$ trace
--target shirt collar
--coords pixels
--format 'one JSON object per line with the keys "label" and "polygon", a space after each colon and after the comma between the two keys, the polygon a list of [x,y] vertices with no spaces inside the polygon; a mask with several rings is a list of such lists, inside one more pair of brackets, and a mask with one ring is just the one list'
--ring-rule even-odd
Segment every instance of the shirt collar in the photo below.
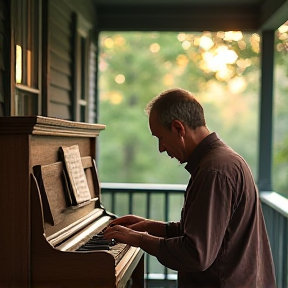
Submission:
{"label": "shirt collar", "polygon": [[191,175],[194,174],[194,173],[202,158],[207,154],[210,149],[211,144],[215,141],[220,140],[215,132],[214,132],[210,134],[200,142],[194,150],[185,167],[185,168]]}

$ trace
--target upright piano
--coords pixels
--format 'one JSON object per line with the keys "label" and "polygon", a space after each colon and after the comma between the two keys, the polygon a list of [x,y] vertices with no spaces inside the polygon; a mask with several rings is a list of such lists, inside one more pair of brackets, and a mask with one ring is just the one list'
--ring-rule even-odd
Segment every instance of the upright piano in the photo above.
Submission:
{"label": "upright piano", "polygon": [[[101,201],[101,185],[99,184],[96,163],[96,139],[101,131],[105,129],[105,125],[83,123],[38,116],[28,117],[0,117],[0,225],[1,229],[0,246],[1,254],[0,287],[6,288],[11,287],[15,288],[30,287],[41,288],[84,287],[144,287],[144,257],[141,249],[113,241],[107,242],[103,237],[103,232],[115,216],[104,208]],[[83,175],[88,188],[88,198],[81,202],[73,200],[69,191],[69,174],[61,150],[62,148],[73,147],[79,152]]]}

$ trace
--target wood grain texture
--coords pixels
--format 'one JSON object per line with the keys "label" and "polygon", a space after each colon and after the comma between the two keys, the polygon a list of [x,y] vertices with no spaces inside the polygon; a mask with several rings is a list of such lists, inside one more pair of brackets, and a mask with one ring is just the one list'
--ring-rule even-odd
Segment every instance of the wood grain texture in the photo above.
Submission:
{"label": "wood grain texture", "polygon": [[100,131],[105,130],[105,125],[99,124],[93,124],[81,122],[75,122],[61,119],[39,116],[16,116],[12,117],[0,117],[0,134],[30,134],[47,135],[60,136],[62,135],[72,137],[74,136],[79,137],[95,137],[99,135]]}
{"label": "wood grain texture", "polygon": [[63,166],[62,162],[58,162],[51,164],[42,166],[38,165],[33,167],[34,174],[38,176],[38,180],[40,188],[41,197],[43,206],[44,212],[44,217],[48,223],[52,225],[56,225],[63,221],[65,216],[63,213],[67,206],[66,194],[65,187],[63,184]]}
{"label": "wood grain texture", "polygon": [[[105,125],[81,123],[52,118],[37,116],[30,117],[0,117],[0,209],[1,213],[0,222],[1,231],[0,244],[1,261],[0,278],[0,287],[26,288],[99,287],[123,287],[125,281],[131,277],[135,279],[136,287],[143,287],[143,252],[136,247],[126,261],[129,265],[123,262],[116,275],[115,261],[112,255],[104,252],[97,251],[90,253],[65,252],[55,249],[46,238],[73,223],[100,206],[100,187],[94,160],[96,156],[96,139],[101,131],[105,128]],[[61,176],[62,167],[59,163],[59,146],[78,145],[83,166],[92,198],[98,197],[96,202],[92,202],[70,214],[61,213],[65,201],[62,196],[55,195],[54,191],[63,191]],[[33,167],[43,165],[45,174],[44,181],[38,183],[33,173]],[[41,198],[41,190],[44,186],[48,196],[46,200]],[[50,200],[52,204],[48,209],[44,207]]]}
{"label": "wood grain texture", "polygon": [[[95,287],[124,288],[131,277],[133,279],[134,287],[144,287],[144,259],[143,252],[139,248],[131,247],[115,268],[115,260],[113,256],[107,252],[103,251],[79,252],[64,252],[53,248],[46,239],[47,234],[39,233],[39,231],[48,231],[47,227],[42,220],[45,216],[44,210],[42,205],[43,201],[41,190],[39,183],[33,175],[31,177],[31,203],[32,211],[31,218],[35,220],[32,221],[32,237],[31,241],[32,245],[32,279],[33,287],[58,287],[67,287],[71,288],[75,287]],[[74,215],[65,215],[67,219]],[[54,167],[53,163],[49,168]],[[58,225],[58,230],[61,225]]]}
{"label": "wood grain texture", "polygon": [[0,273],[0,287],[29,287],[30,283],[31,248],[31,226],[30,177],[33,166],[53,163],[58,161],[58,150],[61,145],[79,144],[81,155],[95,157],[96,138],[105,127],[104,125],[78,123],[57,119],[35,116],[29,117],[0,117],[0,209],[1,213],[0,224],[3,233],[0,239],[1,262],[6,264],[1,266]]}
{"label": "wood grain texture", "polygon": [[0,209],[1,213],[0,222],[1,231],[0,244],[1,265],[0,274],[0,287],[28,287],[29,282],[30,244],[30,204],[29,193],[30,189],[29,172],[29,140],[27,135],[19,135],[0,135]]}

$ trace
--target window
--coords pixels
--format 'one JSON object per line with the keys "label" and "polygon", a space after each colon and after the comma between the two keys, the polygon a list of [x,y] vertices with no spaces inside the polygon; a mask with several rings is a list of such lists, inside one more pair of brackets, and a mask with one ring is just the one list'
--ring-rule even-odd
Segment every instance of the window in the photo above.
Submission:
{"label": "window", "polygon": [[90,35],[91,25],[84,18],[77,14],[76,23],[76,52],[77,54],[75,66],[76,79],[75,96],[75,121],[88,122],[89,116],[89,77],[92,77],[89,73],[89,67],[90,55],[92,47],[90,44]]}
{"label": "window", "polygon": [[13,20],[14,41],[13,45],[14,49],[14,72],[14,88],[15,94],[11,101],[11,115],[15,116],[34,115],[41,113],[40,84],[41,86],[39,74],[41,70],[40,63],[40,35],[41,27],[40,16],[41,1],[37,0],[14,0],[11,4],[13,15],[16,15]]}

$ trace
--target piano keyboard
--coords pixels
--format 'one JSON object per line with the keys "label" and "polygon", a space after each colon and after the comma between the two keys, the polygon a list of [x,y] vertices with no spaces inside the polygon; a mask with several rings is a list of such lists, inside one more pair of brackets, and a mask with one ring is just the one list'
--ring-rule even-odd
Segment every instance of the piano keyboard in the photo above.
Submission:
{"label": "piano keyboard", "polygon": [[115,260],[115,265],[119,264],[118,263],[129,249],[130,247],[129,245],[121,243],[117,243],[114,239],[109,240],[105,239],[103,233],[104,230],[100,232],[100,233],[93,236],[87,242],[82,245],[77,249],[74,251],[87,251],[104,250],[113,255],[113,256]]}
{"label": "piano keyboard", "polygon": [[104,238],[103,234],[98,234],[93,236],[92,237],[92,238],[87,242],[75,250],[78,251],[105,250],[110,250],[110,247],[115,245],[116,243],[116,241],[114,239],[108,240]]}
{"label": "piano keyboard", "polygon": [[[103,233],[111,221],[111,216],[104,216],[99,219],[78,232],[67,240],[54,246],[57,249],[63,251],[90,252],[88,251],[106,251],[114,256],[116,266],[118,263],[129,249],[130,247],[128,244],[118,243],[114,240],[108,240],[104,239]],[[52,240],[52,241],[56,242],[56,240]]]}

